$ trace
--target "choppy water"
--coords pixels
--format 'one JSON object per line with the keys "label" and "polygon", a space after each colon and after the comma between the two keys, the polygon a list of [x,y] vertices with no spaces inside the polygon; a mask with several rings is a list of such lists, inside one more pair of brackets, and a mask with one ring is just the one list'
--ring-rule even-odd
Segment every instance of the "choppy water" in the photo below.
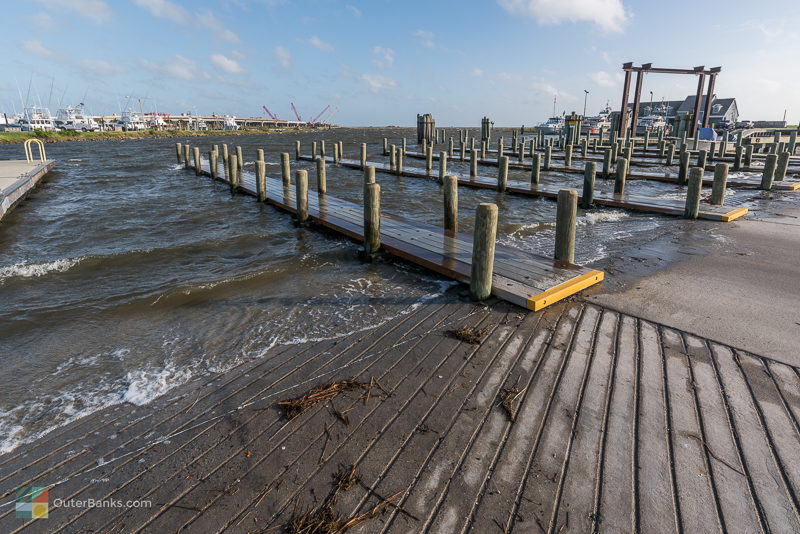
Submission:
{"label": "choppy water", "polygon": [[[57,426],[114,403],[142,404],[198,375],[221,372],[259,356],[274,345],[335,337],[384,322],[413,311],[428,299],[454,293],[452,282],[419,268],[390,260],[363,265],[356,257],[357,245],[343,238],[294,227],[291,217],[244,195],[231,197],[223,186],[187,172],[175,163],[174,139],[78,142],[48,145],[48,155],[59,163],[44,183],[0,225],[0,454]],[[671,218],[602,209],[580,214],[577,235],[577,262],[602,267],[610,259],[671,233],[692,232],[685,222]],[[476,204],[487,200],[498,203],[500,210],[499,241],[550,256],[554,238],[555,202],[464,188],[460,189],[461,229],[470,233]],[[342,130],[315,133],[191,138],[184,140],[208,150],[215,142],[242,146],[248,167],[252,167],[257,147],[266,149],[269,173],[276,176],[279,152],[293,152],[293,140],[300,138],[307,153],[312,139],[343,140],[347,156],[357,157],[359,143],[369,142],[370,159],[378,159],[384,137],[412,136],[412,130]],[[380,175],[383,210],[435,224],[442,224],[441,193],[435,181]],[[358,171],[328,166],[328,193],[360,203],[363,179]],[[677,187],[638,180],[627,186],[644,194],[683,198]],[[730,192],[731,202],[757,206],[756,193]],[[1,159],[20,159],[21,146],[1,146]],[[581,176],[570,175],[553,178],[566,186],[580,187]],[[468,164],[450,161],[451,169],[468,171]],[[527,172],[512,170],[510,179],[527,179]],[[311,170],[311,163],[292,161],[292,165]],[[419,166],[424,162],[408,159],[406,166]]]}

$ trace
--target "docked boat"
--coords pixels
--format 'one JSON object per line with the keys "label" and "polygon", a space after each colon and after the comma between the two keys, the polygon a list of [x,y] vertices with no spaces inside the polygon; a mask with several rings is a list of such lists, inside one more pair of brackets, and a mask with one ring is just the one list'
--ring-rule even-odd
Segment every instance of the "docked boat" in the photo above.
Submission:
{"label": "docked boat", "polygon": [[648,115],[639,118],[637,122],[638,129],[643,131],[656,132],[666,128],[666,122],[663,115]]}
{"label": "docked boat", "polygon": [[563,131],[565,123],[563,117],[553,117],[542,123],[541,123],[536,126],[537,130],[542,132],[546,135],[550,135],[559,134]]}
{"label": "docked boat", "polygon": [[159,113],[146,113],[145,116],[147,127],[151,129],[158,130],[162,130],[166,129],[167,125],[165,118],[167,118],[170,116]]}
{"label": "docked boat", "polygon": [[23,116],[19,119],[18,123],[22,131],[32,131],[36,130],[53,131],[56,129],[53,119],[48,108],[37,106],[33,106],[25,108]]}
{"label": "docked boat", "polygon": [[209,129],[207,123],[203,119],[199,117],[195,117],[190,114],[189,113],[187,123],[187,129],[194,131],[206,131]]}
{"label": "docked boat", "polygon": [[122,115],[116,125],[120,127],[125,131],[135,131],[144,130],[148,127],[141,114],[129,109],[122,112]]}
{"label": "docked boat", "polygon": [[223,130],[230,131],[235,131],[239,129],[239,125],[237,124],[234,116],[225,115],[224,117]]}
{"label": "docked boat", "polygon": [[92,116],[85,113],[84,104],[81,103],[76,106],[71,106],[59,109],[54,123],[55,127],[62,130],[87,131],[95,131],[99,129],[99,126]]}
{"label": "docked boat", "polygon": [[610,119],[612,110],[608,103],[605,108],[598,113],[598,115],[590,117],[586,117],[585,122],[586,128],[592,133],[596,133],[602,130],[609,130],[611,127],[611,121]]}

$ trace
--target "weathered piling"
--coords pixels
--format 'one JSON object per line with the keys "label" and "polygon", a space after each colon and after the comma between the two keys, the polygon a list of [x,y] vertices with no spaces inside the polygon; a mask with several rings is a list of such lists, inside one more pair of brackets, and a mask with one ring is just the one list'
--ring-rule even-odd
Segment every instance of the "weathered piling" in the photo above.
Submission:
{"label": "weathered piling", "polygon": [[572,165],[573,144],[570,144],[566,146],[565,153],[565,167],[569,169]]}
{"label": "weathered piling", "polygon": [[176,146],[177,163],[181,163],[182,157],[182,143],[178,142],[177,141]]}
{"label": "weathered piling", "polygon": [[488,142],[486,141],[482,141],[481,144],[481,153],[480,157],[482,161],[486,159],[487,150],[487,146]]}
{"label": "weathered piling", "polygon": [[327,156],[326,155],[326,149],[325,140],[320,140],[320,155],[323,157]]}
{"label": "weathered piling", "polygon": [[752,144],[748,145],[746,145],[745,149],[744,164],[746,167],[750,167],[752,163],[752,159],[753,151],[754,148]]}
{"label": "weathered piling", "polygon": [[518,162],[523,164],[524,160],[525,148],[525,140],[523,140],[519,143],[518,150]]}
{"label": "weathered piling", "polygon": [[299,140],[295,140],[295,158],[298,162],[299,161],[301,156],[301,145]]}
{"label": "weathered piling", "polygon": [[454,138],[451,136],[449,139],[449,146],[448,155],[451,157],[455,157],[454,148]]}
{"label": "weathered piling", "polygon": [[699,167],[692,167],[689,172],[687,192],[685,208],[685,217],[689,219],[698,219],[704,170]]}
{"label": "weathered piling", "polygon": [[402,149],[404,153],[407,152],[407,140],[404,136],[402,139]]}
{"label": "weathered piling", "polygon": [[501,156],[498,165],[498,180],[497,187],[498,191],[504,192],[506,190],[508,177],[509,160],[509,156]]}
{"label": "weathered piling", "polygon": [[617,162],[616,171],[616,175],[614,189],[614,194],[623,194],[625,188],[628,169],[628,160],[625,158],[619,158]]}
{"label": "weathered piling", "polygon": [[241,146],[237,146],[236,148],[237,162],[237,173],[240,175],[243,168],[243,163],[244,159],[242,154],[242,150]]}
{"label": "weathered piling", "polygon": [[448,156],[446,152],[441,151],[439,155],[439,183],[442,184],[444,183],[444,177],[446,176],[447,168],[447,164]]}
{"label": "weathered piling", "polygon": [[501,135],[498,140],[497,155],[498,161],[498,165],[500,159],[504,154],[504,139]]}
{"label": "weathered piling", "polygon": [[444,208],[444,229],[455,234],[458,230],[458,183],[455,176],[449,175],[445,177],[443,186]]}
{"label": "weathered piling", "polygon": [[766,156],[762,177],[760,189],[765,190],[771,190],[774,180],[777,163],[777,156],[774,154],[770,154]]}
{"label": "weathered piling", "polygon": [[360,149],[360,159],[361,167],[363,170],[366,166],[367,158],[367,145],[366,143],[362,143]]}
{"label": "weathered piling", "polygon": [[291,179],[291,174],[289,155],[288,153],[281,153],[282,182],[284,186],[290,185]]}
{"label": "weathered piling", "polygon": [[562,262],[574,263],[575,236],[576,228],[577,204],[577,191],[569,189],[563,189],[558,192],[557,202],[555,248],[555,260]]}
{"label": "weathered piling", "polygon": [[487,203],[480,203],[476,209],[476,217],[473,238],[472,257],[470,283],[470,296],[476,300],[484,300],[491,295],[493,267],[494,263],[496,233],[497,229],[498,209],[495,204]]}
{"label": "weathered piling", "polygon": [[723,205],[725,196],[729,166],[725,163],[717,163],[715,167],[714,178],[711,199],[711,204],[716,205]]}
{"label": "weathered piling", "polygon": [[734,158],[733,171],[739,171],[742,167],[743,149],[744,148],[740,145],[735,146]]}
{"label": "weathered piling", "polygon": [[391,171],[396,169],[397,149],[396,145],[392,144],[391,146],[390,153],[390,167]]}
{"label": "weathered piling", "polygon": [[266,201],[267,197],[266,178],[266,163],[263,158],[256,161],[256,188],[257,196],[258,200],[262,202]]}
{"label": "weathered piling", "polygon": [[777,158],[777,162],[775,176],[774,181],[784,181],[788,169],[789,159],[790,153],[787,151],[783,151],[778,154]]}
{"label": "weathered piling", "polygon": [[697,164],[696,166],[702,169],[705,169],[707,162],[708,152],[705,150],[700,150],[698,154],[697,160]]}
{"label": "weathered piling", "polygon": [[308,174],[306,170],[297,170],[295,175],[296,195],[296,221],[298,225],[302,225],[307,222],[308,218]]}
{"label": "weathered piling", "polygon": [[602,177],[607,180],[611,174],[612,154],[613,150],[609,148],[604,150],[603,155],[603,164]]}
{"label": "weathered piling", "polygon": [[222,144],[223,166],[224,170],[226,174],[226,178],[229,177],[229,153],[227,144]]}
{"label": "weathered piling", "polygon": [[675,151],[675,147],[673,143],[668,143],[666,146],[666,155],[665,164],[670,167],[673,163],[674,155]]}
{"label": "weathered piling", "polygon": [[477,177],[478,161],[478,154],[474,149],[470,154],[470,177]]}
{"label": "weathered piling", "polygon": [[429,175],[432,173],[433,159],[433,145],[431,144],[426,151],[426,174]]}
{"label": "weathered piling", "polygon": [[183,156],[185,169],[189,169],[191,165],[190,164],[190,158],[191,148],[189,144],[187,144],[183,146],[184,152]]}
{"label": "weathered piling", "polygon": [[343,141],[339,141],[338,143],[339,161],[343,158],[345,157]]}
{"label": "weathered piling", "polygon": [[464,161],[465,160],[466,148],[466,142],[467,141],[464,140],[460,141],[459,156],[460,161]]}
{"label": "weathered piling", "polygon": [[384,156],[388,155],[388,146],[389,146],[388,142],[388,138],[383,138],[383,154]]}
{"label": "weathered piling", "polygon": [[796,131],[792,131],[790,135],[790,139],[788,144],[787,149],[790,155],[794,155],[795,151],[796,151],[797,141],[798,132],[795,130]]}
{"label": "weathered piling", "polygon": [[215,180],[218,178],[218,167],[217,163],[218,159],[218,154],[214,149],[209,152],[209,166],[210,170],[211,178]]}
{"label": "weathered piling", "polygon": [[584,209],[589,209],[593,203],[593,199],[596,173],[596,162],[586,162],[585,166],[583,190],[581,197],[581,207]]}
{"label": "weathered piling", "polygon": [[531,183],[534,184],[539,184],[541,176],[541,154],[535,153],[532,158]]}
{"label": "weathered piling", "polygon": [[316,160],[317,188],[318,193],[323,194],[327,193],[326,168],[326,162],[324,158],[318,157]]}
{"label": "weathered piling", "polygon": [[200,147],[193,147],[193,164],[195,172],[197,176],[201,175],[201,170]]}
{"label": "weathered piling", "polygon": [[550,171],[551,167],[552,145],[548,145],[545,149],[545,154],[544,169]]}
{"label": "weathered piling", "polygon": [[238,189],[239,183],[238,156],[235,154],[231,154],[229,159],[230,166],[228,180],[229,178],[230,189],[231,193],[236,193]]}
{"label": "weathered piling", "polygon": [[318,144],[315,140],[313,143],[312,141],[312,159],[315,161],[318,155]]}
{"label": "weathered piling", "polygon": [[690,153],[687,151],[682,151],[680,158],[679,169],[677,183],[680,185],[686,185],[687,181]]}
{"label": "weathered piling", "polygon": [[380,236],[381,213],[380,202],[380,185],[374,182],[365,184],[364,193],[364,245],[363,258],[368,261],[379,251],[381,245]]}
{"label": "weathered piling", "polygon": [[398,149],[397,158],[397,164],[396,171],[398,176],[403,174],[404,160],[404,156],[405,150],[403,149]]}
{"label": "weathered piling", "polygon": [[334,143],[333,148],[333,162],[338,164],[340,160],[339,145],[338,143]]}

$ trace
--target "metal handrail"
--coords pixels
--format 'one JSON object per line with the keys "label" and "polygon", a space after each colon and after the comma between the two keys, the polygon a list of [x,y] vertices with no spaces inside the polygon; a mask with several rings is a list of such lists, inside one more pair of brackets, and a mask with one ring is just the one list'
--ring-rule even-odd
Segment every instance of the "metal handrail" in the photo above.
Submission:
{"label": "metal handrail", "polygon": [[32,149],[32,146],[35,142],[39,150],[39,158],[41,162],[46,162],[46,155],[44,143],[38,139],[27,139],[24,143],[24,148],[27,162],[31,163],[34,161]]}

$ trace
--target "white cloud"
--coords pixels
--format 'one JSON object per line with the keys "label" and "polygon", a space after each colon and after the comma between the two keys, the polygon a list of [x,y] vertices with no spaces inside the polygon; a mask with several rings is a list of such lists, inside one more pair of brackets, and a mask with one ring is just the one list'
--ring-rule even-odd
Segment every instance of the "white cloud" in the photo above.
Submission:
{"label": "white cloud", "polygon": [[424,46],[429,47],[433,47],[434,45],[433,38],[434,40],[434,34],[429,31],[421,29],[417,29],[412,35],[417,38],[421,41]]}
{"label": "white cloud", "polygon": [[111,19],[113,15],[113,11],[104,0],[36,0],[40,3],[48,7],[56,7],[68,9],[74,11],[81,16],[89,19],[98,24],[105,22]]}
{"label": "white cloud", "polygon": [[356,17],[361,17],[362,13],[358,8],[348,3],[345,7]]}
{"label": "white cloud", "polygon": [[379,57],[373,60],[373,63],[380,68],[390,68],[393,66],[394,56],[394,50],[380,46],[375,46],[373,49],[373,53]]}
{"label": "white cloud", "polygon": [[213,65],[223,71],[232,74],[244,74],[246,71],[238,62],[221,54],[214,54],[209,57]]}
{"label": "white cloud", "polygon": [[292,55],[284,46],[279,45],[274,48],[274,56],[276,60],[281,67],[287,68],[291,65],[292,59]]}
{"label": "white cloud", "polygon": [[118,65],[112,64],[104,60],[98,59],[83,59],[78,62],[78,65],[82,68],[91,72],[99,76],[109,76],[123,72],[124,69]]}
{"label": "white cloud", "polygon": [[562,93],[556,88],[552,84],[545,82],[535,82],[532,86],[533,88],[543,92],[551,96],[560,96]]}
{"label": "white cloud", "polygon": [[23,50],[27,52],[38,56],[47,59],[51,59],[56,57],[56,53],[51,50],[47,48],[38,40],[25,40],[27,41],[22,41],[21,46]]}
{"label": "white cloud", "polygon": [[316,36],[312,36],[307,41],[310,45],[322,51],[327,52],[333,52],[334,48],[331,44],[321,40]]}
{"label": "white cloud", "polygon": [[623,81],[623,74],[618,72],[612,74],[604,71],[597,71],[599,72],[591,73],[587,76],[598,85],[602,87],[616,87]]}
{"label": "white cloud", "polygon": [[187,11],[181,6],[167,0],[134,0],[134,3],[141,7],[146,9],[154,16],[167,19],[180,24],[187,23],[188,15]]}
{"label": "white cloud", "polygon": [[380,91],[394,89],[398,86],[397,81],[389,77],[377,74],[362,74],[358,79],[367,86],[369,90],[375,93],[382,92]]}
{"label": "white cloud", "polygon": [[548,25],[559,24],[564,21],[577,22],[592,22],[606,31],[613,32],[621,32],[631,16],[625,9],[621,0],[497,0],[498,4],[512,15],[521,15],[533,17],[542,25]]}
{"label": "white cloud", "polygon": [[29,21],[35,26],[42,28],[49,28],[53,27],[55,22],[52,16],[45,12],[41,12],[33,15],[29,17]]}
{"label": "white cloud", "polygon": [[612,62],[610,56],[608,52],[604,51],[601,55],[602,58],[606,63],[611,64]]}
{"label": "white cloud", "polygon": [[147,60],[141,60],[142,67],[157,73],[184,80],[194,80],[198,73],[197,64],[190,59],[180,55],[175,55],[168,61],[162,64],[157,64]]}
{"label": "white cloud", "polygon": [[222,40],[227,42],[236,43],[240,42],[240,39],[237,34],[223,26],[212,11],[207,9],[205,9],[198,12],[196,15],[197,22],[202,26],[211,30]]}
{"label": "white cloud", "polygon": [[484,73],[481,68],[474,68],[471,73],[473,77],[482,77]]}

